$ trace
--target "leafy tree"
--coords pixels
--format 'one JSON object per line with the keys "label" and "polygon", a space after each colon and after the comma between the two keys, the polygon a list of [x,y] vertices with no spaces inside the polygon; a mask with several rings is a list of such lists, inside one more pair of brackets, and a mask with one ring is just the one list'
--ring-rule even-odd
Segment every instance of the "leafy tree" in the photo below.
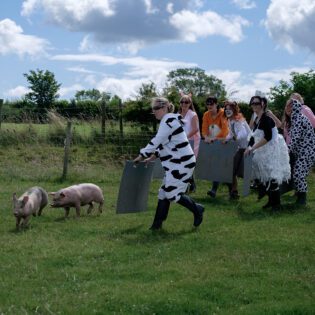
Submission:
{"label": "leafy tree", "polygon": [[157,90],[156,86],[154,82],[150,81],[149,83],[142,83],[141,87],[139,89],[137,99],[147,102],[150,104],[152,98],[157,96]]}
{"label": "leafy tree", "polygon": [[225,87],[221,80],[212,75],[207,75],[203,69],[197,68],[179,68],[181,69],[174,70],[170,72],[167,77],[167,82],[166,93],[175,89],[179,92],[181,91],[185,93],[191,92],[195,97],[205,97],[210,94],[215,96],[219,99],[225,99],[226,95]]}
{"label": "leafy tree", "polygon": [[117,119],[119,116],[120,108],[121,104],[121,100],[119,96],[115,95],[108,101],[106,108],[106,112],[108,116],[112,119]]}
{"label": "leafy tree", "polygon": [[152,82],[148,83],[143,83],[139,89],[138,94],[135,101],[131,101],[125,102],[124,115],[125,119],[131,121],[143,124],[153,123],[153,128],[156,129],[156,122],[152,113],[150,104],[152,98],[157,96],[156,85]]}
{"label": "leafy tree", "polygon": [[315,109],[315,74],[314,70],[310,70],[309,72],[303,73],[292,72],[290,81],[288,82],[281,80],[278,85],[270,89],[270,96],[272,103],[273,107],[279,112],[283,112],[284,107],[287,100],[292,92],[296,92],[302,95],[304,99],[305,104],[312,108],[313,112]]}
{"label": "leafy tree", "polygon": [[45,112],[49,108],[53,107],[55,101],[59,98],[58,91],[61,85],[57,82],[53,73],[47,70],[45,71],[37,69],[36,71],[32,70],[28,73],[24,74],[29,84],[28,88],[32,91],[25,95],[25,99],[29,102],[41,113]]}
{"label": "leafy tree", "polygon": [[305,103],[313,109],[314,112],[315,108],[315,74],[314,70],[311,70],[306,73],[301,74],[294,72],[291,73],[292,77],[291,81],[293,85],[293,90],[298,93],[302,95]]}
{"label": "leafy tree", "polygon": [[84,100],[98,101],[102,98],[102,94],[99,90],[95,89],[90,89],[92,90],[81,90],[76,92],[75,96],[75,100],[78,101],[86,101]]}

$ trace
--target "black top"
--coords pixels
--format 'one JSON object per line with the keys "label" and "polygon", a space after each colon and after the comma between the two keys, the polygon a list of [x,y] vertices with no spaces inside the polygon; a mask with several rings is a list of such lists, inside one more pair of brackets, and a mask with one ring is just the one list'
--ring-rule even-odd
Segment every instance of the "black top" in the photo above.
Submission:
{"label": "black top", "polygon": [[[274,123],[273,119],[266,115],[266,113],[263,113],[259,121],[257,116],[256,119],[255,119],[253,131],[254,131],[257,129],[263,130],[264,134],[264,137],[268,143],[272,138],[272,130],[275,126],[275,121]],[[254,139],[252,136],[249,142],[249,145],[252,146],[254,145]]]}

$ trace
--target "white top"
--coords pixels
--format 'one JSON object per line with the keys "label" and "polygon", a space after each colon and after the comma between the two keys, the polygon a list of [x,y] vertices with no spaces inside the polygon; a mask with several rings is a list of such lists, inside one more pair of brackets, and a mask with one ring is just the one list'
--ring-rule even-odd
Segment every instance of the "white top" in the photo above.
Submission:
{"label": "white top", "polygon": [[228,140],[233,139],[237,141],[239,148],[246,148],[248,143],[248,139],[251,132],[251,131],[245,119],[239,120],[232,119],[231,121],[229,118],[228,122],[229,126],[229,133],[226,138],[226,140]]}
{"label": "white top", "polygon": [[[183,125],[184,130],[187,135],[191,132],[192,128],[192,121],[195,116],[197,116],[196,112],[193,111],[189,109],[186,114],[184,118],[183,117],[184,127]],[[200,139],[200,133],[199,130],[196,134]]]}
{"label": "white top", "polygon": [[[196,112],[195,112],[190,109],[189,109],[186,114],[184,118],[181,120],[185,123],[184,124],[183,128],[187,136],[192,130],[192,122],[194,117],[197,116]],[[193,136],[189,138],[189,140],[193,140],[193,150],[196,157],[198,156],[199,147],[201,136],[200,137],[200,132],[198,129],[198,132],[193,135]]]}

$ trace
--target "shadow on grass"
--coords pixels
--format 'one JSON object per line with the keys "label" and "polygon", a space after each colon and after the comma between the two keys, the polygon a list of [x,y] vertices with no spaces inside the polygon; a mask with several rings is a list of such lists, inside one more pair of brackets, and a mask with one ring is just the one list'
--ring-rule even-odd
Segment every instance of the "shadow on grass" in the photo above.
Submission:
{"label": "shadow on grass", "polygon": [[32,229],[31,225],[30,224],[24,227],[14,228],[13,228],[9,230],[9,232],[15,234],[19,234],[24,233]]}
{"label": "shadow on grass", "polygon": [[177,240],[181,237],[189,234],[198,232],[198,228],[191,228],[187,230],[174,231],[169,231],[163,228],[159,230],[155,230],[153,231],[148,229],[143,232],[143,224],[130,228],[110,233],[109,238],[120,239],[126,243],[130,245],[137,244],[153,244],[161,242],[165,243],[166,242],[171,242]]}
{"label": "shadow on grass", "polygon": [[245,211],[241,205],[236,209],[238,216],[243,220],[249,221],[254,220],[258,220],[267,219],[270,217],[275,217],[273,218],[304,213],[310,210],[309,207],[305,206],[298,205],[290,203],[282,203],[280,209],[275,211],[269,208],[267,209],[260,209],[250,212]]}
{"label": "shadow on grass", "polygon": [[71,211],[68,217],[66,217],[63,215],[53,220],[56,222],[64,222],[70,220],[78,220],[82,219],[83,220],[88,218],[88,220],[97,219],[102,215],[97,212],[93,212],[89,214],[85,213],[81,213],[80,216],[81,217],[77,217],[75,213],[71,213]]}

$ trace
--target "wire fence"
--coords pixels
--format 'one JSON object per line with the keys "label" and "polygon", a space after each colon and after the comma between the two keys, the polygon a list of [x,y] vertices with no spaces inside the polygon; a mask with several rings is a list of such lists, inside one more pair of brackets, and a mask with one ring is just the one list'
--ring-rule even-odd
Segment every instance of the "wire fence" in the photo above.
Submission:
{"label": "wire fence", "polygon": [[136,122],[129,121],[125,121],[117,108],[111,111],[94,108],[91,112],[87,111],[80,113],[76,107],[69,107],[63,116],[55,110],[50,111],[43,114],[25,109],[14,116],[16,109],[11,110],[8,108],[0,112],[0,146],[4,147],[9,146],[23,144],[45,144],[58,147],[64,147],[67,136],[67,124],[71,122],[69,146],[93,146],[103,150],[106,157],[114,159],[127,158],[133,157],[138,153],[140,148],[146,144],[155,132],[156,124],[140,124]]}

